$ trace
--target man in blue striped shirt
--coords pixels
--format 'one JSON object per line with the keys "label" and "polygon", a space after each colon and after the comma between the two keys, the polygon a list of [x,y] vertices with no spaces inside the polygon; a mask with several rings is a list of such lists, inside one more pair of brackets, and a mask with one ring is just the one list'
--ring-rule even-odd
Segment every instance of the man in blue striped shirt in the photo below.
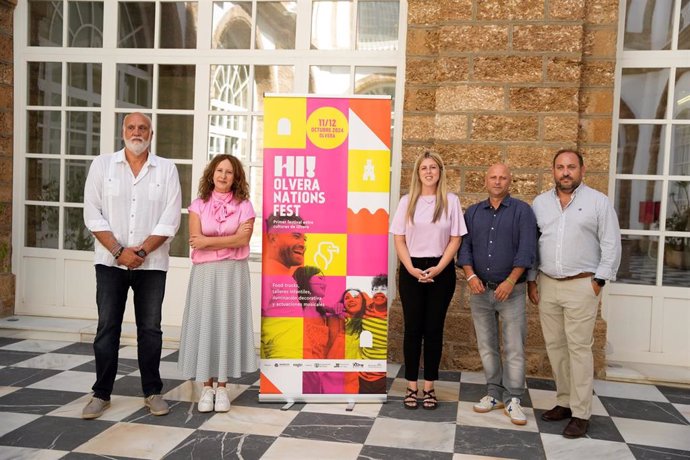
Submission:
{"label": "man in blue striped shirt", "polygon": [[[457,264],[463,268],[471,292],[470,303],[479,351],[487,381],[488,393],[474,407],[474,411],[483,413],[502,408],[513,424],[522,425],[528,423],[519,401],[524,393],[525,371],[524,346],[526,334],[526,270],[534,265],[536,248],[536,219],[529,204],[510,196],[511,172],[505,164],[494,164],[488,170],[485,181],[489,198],[470,207],[465,214],[468,233],[463,239]],[[499,343],[499,319],[502,334],[504,359],[501,359]]]}

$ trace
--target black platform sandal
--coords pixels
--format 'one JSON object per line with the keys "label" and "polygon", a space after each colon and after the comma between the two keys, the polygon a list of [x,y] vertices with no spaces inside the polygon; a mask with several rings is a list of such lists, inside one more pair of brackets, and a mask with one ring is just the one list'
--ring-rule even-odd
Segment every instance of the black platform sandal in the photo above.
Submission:
{"label": "black platform sandal", "polygon": [[418,408],[418,402],[417,398],[418,390],[414,390],[408,387],[406,390],[406,394],[404,399],[403,404],[406,409],[413,410]]}
{"label": "black platform sandal", "polygon": [[430,410],[435,410],[438,406],[438,402],[435,394],[435,390],[432,388],[430,391],[423,390],[423,396],[422,405],[423,409]]}

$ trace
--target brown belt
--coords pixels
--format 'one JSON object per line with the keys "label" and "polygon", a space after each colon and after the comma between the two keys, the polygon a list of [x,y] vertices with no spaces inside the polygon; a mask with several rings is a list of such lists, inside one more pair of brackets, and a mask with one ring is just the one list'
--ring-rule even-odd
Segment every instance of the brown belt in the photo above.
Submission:
{"label": "brown belt", "polygon": [[593,277],[595,273],[589,272],[584,272],[574,275],[561,278],[555,278],[550,276],[543,272],[542,272],[544,275],[554,280],[560,281],[564,281],[577,279],[589,277]]}

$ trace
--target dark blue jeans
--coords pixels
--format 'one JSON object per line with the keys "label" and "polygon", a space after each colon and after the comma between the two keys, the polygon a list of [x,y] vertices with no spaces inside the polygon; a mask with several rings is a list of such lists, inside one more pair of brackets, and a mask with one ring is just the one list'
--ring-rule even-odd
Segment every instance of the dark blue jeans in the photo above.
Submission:
{"label": "dark blue jeans", "polygon": [[160,393],[163,386],[159,372],[162,343],[161,312],[167,272],[158,270],[127,270],[95,264],[97,287],[98,327],[93,347],[96,361],[96,382],[92,388],[95,397],[106,400],[110,399],[117,371],[122,323],[129,289],[132,288],[137,330],[138,360],[143,393],[147,396]]}

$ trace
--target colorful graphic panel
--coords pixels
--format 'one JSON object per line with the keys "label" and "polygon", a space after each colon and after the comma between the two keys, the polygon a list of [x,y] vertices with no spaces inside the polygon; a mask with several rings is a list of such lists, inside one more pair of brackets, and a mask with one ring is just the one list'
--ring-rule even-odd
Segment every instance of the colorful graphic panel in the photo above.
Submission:
{"label": "colorful graphic panel", "polygon": [[390,176],[390,97],[331,98],[266,95],[265,100],[263,223],[261,366],[260,401],[382,402],[386,396],[388,235]]}

